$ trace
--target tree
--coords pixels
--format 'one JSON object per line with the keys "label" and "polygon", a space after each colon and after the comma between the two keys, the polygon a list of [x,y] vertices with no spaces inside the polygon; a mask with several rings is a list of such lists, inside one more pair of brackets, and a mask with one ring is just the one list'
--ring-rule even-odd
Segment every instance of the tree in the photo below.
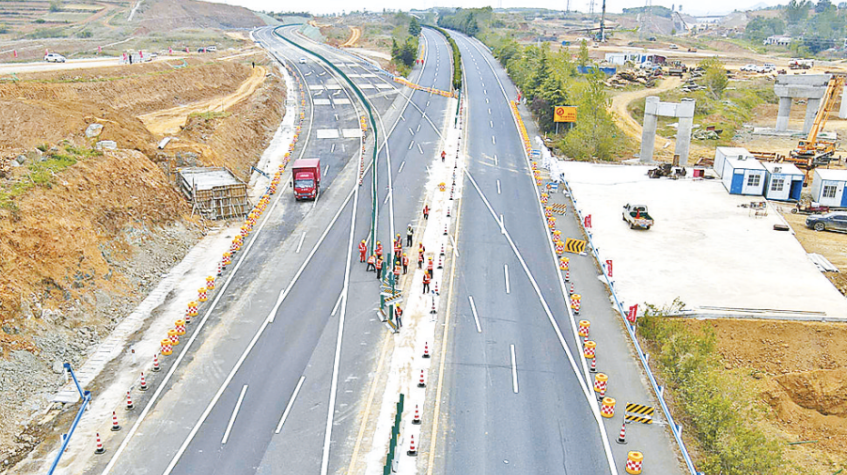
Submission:
{"label": "tree", "polygon": [[586,40],[581,40],[580,46],[578,58],[579,58],[578,62],[579,66],[586,67],[590,62],[590,60],[588,48]]}
{"label": "tree", "polygon": [[785,30],[785,23],[780,18],[773,18],[755,17],[746,26],[744,34],[746,38],[752,41],[759,42],[764,40],[770,36],[783,34]]}
{"label": "tree", "polygon": [[708,58],[700,62],[699,66],[703,68],[705,71],[703,78],[704,83],[715,98],[720,98],[723,92],[726,88],[728,84],[727,72],[724,63],[720,61],[716,56],[711,58]]}
{"label": "tree", "polygon": [[416,37],[420,35],[421,31],[421,26],[417,18],[413,17],[412,17],[409,24],[408,30],[410,35],[414,37]]}
{"label": "tree", "polygon": [[60,0],[52,0],[50,3],[49,7],[49,11],[52,12],[60,12],[62,9],[62,1]]}
{"label": "tree", "polygon": [[810,0],[790,0],[786,8],[786,20],[789,25],[796,25],[806,18],[811,5]]}
{"label": "tree", "polygon": [[815,10],[814,8],[815,13],[821,13],[823,12],[834,8],[830,0],[818,0],[817,4],[815,6]]}
{"label": "tree", "polygon": [[591,73],[584,75],[582,80],[575,84],[573,96],[577,106],[577,123],[564,139],[563,148],[569,156],[580,159],[610,160],[613,156],[618,143],[614,138],[618,131],[612,120],[608,109],[610,102],[606,93],[604,74],[597,69]]}

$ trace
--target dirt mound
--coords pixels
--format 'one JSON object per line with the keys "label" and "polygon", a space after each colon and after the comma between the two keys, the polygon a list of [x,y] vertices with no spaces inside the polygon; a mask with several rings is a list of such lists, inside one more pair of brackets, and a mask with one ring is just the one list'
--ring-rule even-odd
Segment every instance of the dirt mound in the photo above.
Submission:
{"label": "dirt mound", "polygon": [[786,454],[789,459],[803,467],[802,473],[829,475],[847,463],[847,324],[773,321],[726,320],[687,321],[691,327],[708,326],[714,329],[717,340],[717,348],[727,369],[737,372],[747,380],[745,386],[756,392],[770,410],[758,417],[756,423],[770,435],[790,443],[804,442],[790,447]]}
{"label": "dirt mound", "polygon": [[247,28],[265,26],[265,22],[249,10],[242,7],[218,3],[188,0],[147,0],[141,5],[132,23],[149,32],[156,31],[168,31],[181,28],[214,28],[218,29]]}

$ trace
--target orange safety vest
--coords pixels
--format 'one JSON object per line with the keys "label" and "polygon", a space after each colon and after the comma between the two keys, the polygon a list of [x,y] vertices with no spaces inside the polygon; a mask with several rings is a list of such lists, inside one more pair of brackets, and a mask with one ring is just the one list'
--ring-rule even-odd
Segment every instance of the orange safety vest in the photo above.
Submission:
{"label": "orange safety vest", "polygon": [[398,265],[399,266],[395,266],[394,270],[394,274],[396,275],[400,275],[401,271],[401,267]]}
{"label": "orange safety vest", "polygon": [[401,317],[403,312],[401,308],[399,306],[395,306],[395,314],[397,317]]}
{"label": "orange safety vest", "polygon": [[429,284],[431,280],[428,274],[425,273],[423,277],[423,283],[425,284]]}
{"label": "orange safety vest", "polygon": [[377,246],[375,251],[378,256],[381,256],[383,252],[383,247],[381,244]]}
{"label": "orange safety vest", "polygon": [[376,255],[371,255],[368,259],[368,264],[374,264],[376,259],[375,256]]}
{"label": "orange safety vest", "polygon": [[433,261],[431,258],[428,262],[427,269],[431,271],[433,270]]}
{"label": "orange safety vest", "polygon": [[408,266],[409,262],[409,260],[407,256],[403,256],[402,262],[404,266]]}
{"label": "orange safety vest", "polygon": [[426,204],[423,209],[423,214],[428,214],[429,210],[428,206]]}
{"label": "orange safety vest", "polygon": [[363,253],[366,252],[367,248],[365,244],[364,243],[360,243],[359,246],[359,251]]}
{"label": "orange safety vest", "polygon": [[382,259],[377,259],[375,265],[376,269],[382,269],[383,265],[382,263]]}

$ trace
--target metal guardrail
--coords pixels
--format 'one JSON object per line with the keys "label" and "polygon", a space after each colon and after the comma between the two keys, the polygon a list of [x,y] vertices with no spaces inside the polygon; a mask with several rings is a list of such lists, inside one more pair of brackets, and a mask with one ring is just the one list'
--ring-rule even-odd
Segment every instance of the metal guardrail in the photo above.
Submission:
{"label": "metal guardrail", "polygon": [[83,391],[77,380],[76,376],[71,367],[70,363],[64,363],[63,366],[65,371],[67,371],[71,376],[82,399],[82,403],[68,433],[62,435],[62,445],[54,461],[49,470],[48,475],[52,475],[57,467],[80,420],[91,400],[91,392],[87,390]]}
{"label": "metal guardrail", "polygon": [[388,452],[386,457],[386,461],[384,468],[383,475],[390,475],[394,471],[393,466],[400,430],[405,397],[402,392],[399,396],[399,400],[396,404],[396,411],[390,439]]}

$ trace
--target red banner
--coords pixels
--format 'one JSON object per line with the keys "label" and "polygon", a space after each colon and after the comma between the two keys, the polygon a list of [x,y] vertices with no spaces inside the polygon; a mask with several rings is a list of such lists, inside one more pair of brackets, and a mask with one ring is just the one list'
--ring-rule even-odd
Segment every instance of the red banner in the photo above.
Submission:
{"label": "red banner", "polygon": [[612,260],[608,259],[610,260],[606,260],[607,273],[608,277],[612,277],[613,275],[613,264]]}
{"label": "red banner", "polygon": [[584,227],[587,229],[592,227],[591,224],[591,215],[589,214],[584,217]]}
{"label": "red banner", "polygon": [[627,319],[630,323],[635,324],[637,316],[637,312],[638,306],[637,304],[629,307],[629,311],[627,315]]}

